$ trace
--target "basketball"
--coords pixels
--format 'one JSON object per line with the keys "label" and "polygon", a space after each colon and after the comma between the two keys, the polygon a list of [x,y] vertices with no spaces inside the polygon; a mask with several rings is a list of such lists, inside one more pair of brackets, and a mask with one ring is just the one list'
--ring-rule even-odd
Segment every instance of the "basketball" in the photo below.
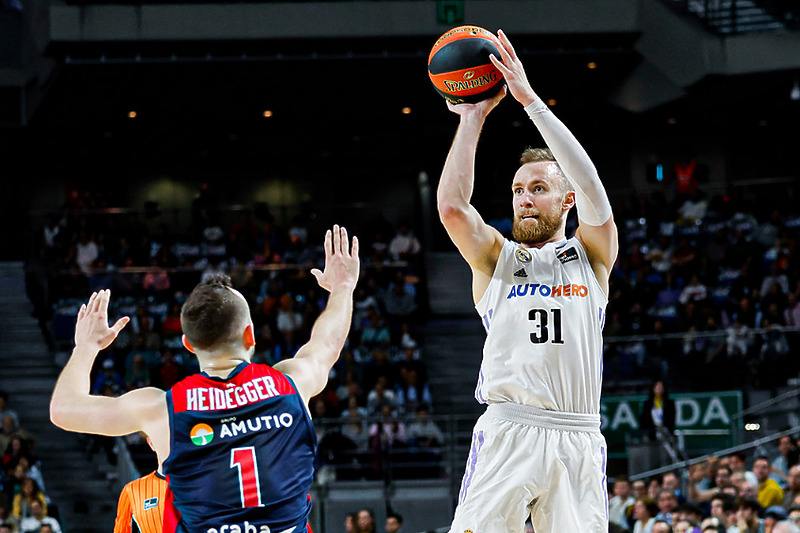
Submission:
{"label": "basketball", "polygon": [[433,46],[428,59],[428,68],[429,76],[437,92],[453,104],[466,103],[475,103],[495,95],[505,84],[502,74],[490,61],[489,56],[493,53],[499,60],[501,57],[497,49],[501,46],[495,35],[481,27],[468,25],[454,28],[442,35]]}

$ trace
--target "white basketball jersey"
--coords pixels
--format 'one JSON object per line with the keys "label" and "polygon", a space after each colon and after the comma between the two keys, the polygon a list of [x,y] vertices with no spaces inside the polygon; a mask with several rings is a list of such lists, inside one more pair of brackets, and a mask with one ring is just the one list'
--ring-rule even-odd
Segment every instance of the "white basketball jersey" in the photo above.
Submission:
{"label": "white basketball jersey", "polygon": [[602,335],[607,299],[599,285],[581,243],[574,238],[548,243],[540,248],[526,248],[507,239],[503,246],[491,282],[476,308],[487,332],[478,384],[475,395],[480,403],[512,402],[557,411],[599,415],[602,372]]}

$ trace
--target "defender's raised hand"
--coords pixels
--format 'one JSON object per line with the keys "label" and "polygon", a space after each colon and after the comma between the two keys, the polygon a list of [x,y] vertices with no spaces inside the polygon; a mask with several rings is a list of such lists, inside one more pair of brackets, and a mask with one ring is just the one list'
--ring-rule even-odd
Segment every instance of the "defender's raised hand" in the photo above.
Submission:
{"label": "defender's raised hand", "polygon": [[106,289],[92,295],[88,303],[82,305],[78,313],[75,331],[75,341],[76,347],[99,351],[108,347],[114,340],[129,321],[129,317],[121,317],[112,327],[108,326],[108,306],[110,298],[110,290]]}
{"label": "defender's raised hand", "polygon": [[334,225],[332,230],[326,232],[324,244],[325,256],[324,272],[316,268],[311,270],[321,287],[330,292],[339,289],[354,289],[359,277],[360,264],[359,259],[359,245],[357,237],[352,236],[352,248],[345,227]]}

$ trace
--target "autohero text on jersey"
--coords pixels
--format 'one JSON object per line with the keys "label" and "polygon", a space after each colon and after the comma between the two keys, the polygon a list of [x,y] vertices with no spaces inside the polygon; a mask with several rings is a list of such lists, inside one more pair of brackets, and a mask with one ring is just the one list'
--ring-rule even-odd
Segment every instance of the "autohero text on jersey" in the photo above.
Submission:
{"label": "autohero text on jersey", "polygon": [[186,390],[186,411],[209,411],[235,408],[245,406],[258,401],[268,399],[279,395],[273,378],[268,376],[256,378],[237,386],[224,389],[215,387],[199,387]]}
{"label": "autohero text on jersey", "polygon": [[509,293],[507,299],[518,297],[539,295],[543,297],[588,297],[588,289],[585,285],[569,284],[552,286],[540,284],[526,283],[527,284],[512,285]]}

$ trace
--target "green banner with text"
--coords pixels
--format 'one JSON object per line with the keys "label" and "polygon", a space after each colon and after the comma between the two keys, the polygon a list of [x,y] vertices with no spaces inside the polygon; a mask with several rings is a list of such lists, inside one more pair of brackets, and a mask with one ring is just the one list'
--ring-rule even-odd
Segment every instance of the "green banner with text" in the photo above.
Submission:
{"label": "green banner with text", "polygon": [[[742,410],[742,391],[720,391],[715,392],[677,393],[670,396],[675,402],[676,412],[676,431],[683,430],[687,451],[697,448],[723,448],[733,445],[732,438],[736,428],[734,424],[742,424],[741,420],[733,421],[732,416]],[[610,453],[624,452],[628,436],[636,438],[640,436],[639,420],[642,406],[646,399],[646,395],[632,395],[628,396],[604,396],[601,401],[601,427],[608,444]]]}

